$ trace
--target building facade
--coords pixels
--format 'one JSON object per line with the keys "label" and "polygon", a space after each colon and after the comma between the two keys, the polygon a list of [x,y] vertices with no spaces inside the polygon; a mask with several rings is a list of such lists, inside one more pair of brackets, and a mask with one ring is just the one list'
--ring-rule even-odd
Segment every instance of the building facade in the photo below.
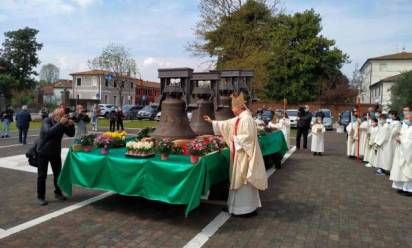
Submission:
{"label": "building facade", "polygon": [[136,81],[135,79],[135,99],[134,103],[137,105],[145,105],[150,104],[156,102],[157,99],[160,95],[160,83],[155,82],[145,81],[141,79],[137,79]]}
{"label": "building facade", "polygon": [[77,103],[83,104],[89,109],[95,104],[112,104],[118,106],[134,103],[135,95],[135,78],[128,77],[123,80],[115,80],[109,76],[110,72],[103,70],[89,70],[91,71],[79,72],[70,74],[73,78],[73,88],[72,99]]}
{"label": "building facade", "polygon": [[42,89],[43,103],[49,103],[60,104],[64,103],[62,97],[64,96],[64,92],[68,91],[69,98],[73,98],[72,85],[72,80],[67,80],[61,79],[51,84],[43,86]]}
{"label": "building facade", "polygon": [[382,105],[384,110],[389,108],[391,96],[391,88],[394,82],[394,79],[399,79],[399,75],[405,72],[412,70],[412,53],[406,52],[399,53],[372,58],[367,59],[360,69],[362,80],[360,94],[361,103],[374,104],[378,104]]}

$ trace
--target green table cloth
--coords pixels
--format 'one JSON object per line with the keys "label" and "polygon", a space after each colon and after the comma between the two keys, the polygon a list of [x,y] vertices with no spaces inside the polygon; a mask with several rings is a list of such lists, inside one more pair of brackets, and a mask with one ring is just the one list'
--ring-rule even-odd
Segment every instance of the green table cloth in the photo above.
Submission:
{"label": "green table cloth", "polygon": [[[90,152],[69,152],[67,156],[58,181],[58,185],[68,196],[72,196],[72,184],[88,188],[111,191],[119,194],[131,196],[138,196],[153,200],[174,204],[186,204],[185,216],[200,204],[201,196],[206,194],[213,185],[228,179],[229,153],[228,149],[202,157],[196,165],[191,164],[189,156],[179,155],[170,155],[169,160],[162,161],[159,155],[146,159],[128,158],[124,156],[125,148],[110,149],[109,155],[100,155],[100,149],[95,149]],[[282,132],[275,132],[259,138],[263,154],[266,155],[279,152],[283,154],[288,150]]]}

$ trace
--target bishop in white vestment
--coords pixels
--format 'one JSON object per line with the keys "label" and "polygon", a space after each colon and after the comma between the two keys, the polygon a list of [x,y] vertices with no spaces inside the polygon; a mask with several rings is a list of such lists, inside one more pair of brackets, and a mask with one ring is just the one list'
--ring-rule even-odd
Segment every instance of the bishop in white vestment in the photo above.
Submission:
{"label": "bishop in white vestment", "polygon": [[212,121],[209,116],[204,116],[205,121],[211,122],[215,133],[220,133],[229,147],[231,152],[230,165],[230,188],[228,200],[228,212],[235,215],[239,215],[252,214],[256,213],[257,208],[261,207],[261,203],[259,195],[259,190],[266,190],[268,185],[266,172],[263,157],[259,145],[257,135],[257,127],[250,111],[246,108],[242,93],[239,97],[232,97],[232,111],[236,117],[225,121]]}
{"label": "bishop in white vestment", "polygon": [[368,136],[368,127],[369,125],[367,120],[365,120],[361,122],[360,129],[359,154],[361,158],[363,158],[365,157],[366,149],[366,144]]}
{"label": "bishop in white vestment", "polygon": [[348,124],[346,128],[348,136],[347,143],[347,156],[352,158],[357,156],[357,154],[358,136],[358,126],[359,124],[357,120]]}

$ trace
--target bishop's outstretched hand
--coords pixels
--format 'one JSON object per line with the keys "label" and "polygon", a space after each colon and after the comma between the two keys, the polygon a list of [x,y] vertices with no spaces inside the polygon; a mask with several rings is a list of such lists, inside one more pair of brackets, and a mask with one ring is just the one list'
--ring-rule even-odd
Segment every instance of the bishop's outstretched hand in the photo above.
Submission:
{"label": "bishop's outstretched hand", "polygon": [[204,121],[211,123],[212,123],[213,120],[208,116],[206,115],[203,116]]}

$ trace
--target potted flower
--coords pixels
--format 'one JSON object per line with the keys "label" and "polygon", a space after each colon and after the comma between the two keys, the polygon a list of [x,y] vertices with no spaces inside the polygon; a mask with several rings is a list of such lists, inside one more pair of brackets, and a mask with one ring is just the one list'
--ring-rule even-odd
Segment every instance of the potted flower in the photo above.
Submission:
{"label": "potted flower", "polygon": [[83,135],[80,139],[80,143],[83,147],[83,151],[88,152],[90,152],[92,150],[96,136],[95,134],[85,134],[87,135]]}
{"label": "potted flower", "polygon": [[159,141],[157,147],[158,152],[161,154],[161,160],[167,160],[169,159],[169,155],[172,151],[173,147],[173,143],[171,140],[167,139],[163,139]]}
{"label": "potted flower", "polygon": [[95,142],[97,146],[102,148],[101,150],[101,154],[105,155],[108,154],[108,149],[110,145],[113,140],[110,136],[103,134],[96,138]]}
{"label": "potted flower", "polygon": [[221,138],[217,137],[212,137],[209,141],[207,145],[207,149],[209,153],[212,152],[219,151],[224,148],[226,147],[226,145],[224,141]]}
{"label": "potted flower", "polygon": [[149,141],[141,141],[137,142],[135,141],[131,141],[126,143],[126,154],[131,156],[138,157],[145,157],[153,155],[153,150],[154,146],[153,142]]}
{"label": "potted flower", "polygon": [[202,140],[195,139],[191,141],[188,146],[188,150],[190,155],[190,159],[193,164],[197,163],[200,157],[204,155],[206,153],[207,149],[206,145],[205,144]]}

